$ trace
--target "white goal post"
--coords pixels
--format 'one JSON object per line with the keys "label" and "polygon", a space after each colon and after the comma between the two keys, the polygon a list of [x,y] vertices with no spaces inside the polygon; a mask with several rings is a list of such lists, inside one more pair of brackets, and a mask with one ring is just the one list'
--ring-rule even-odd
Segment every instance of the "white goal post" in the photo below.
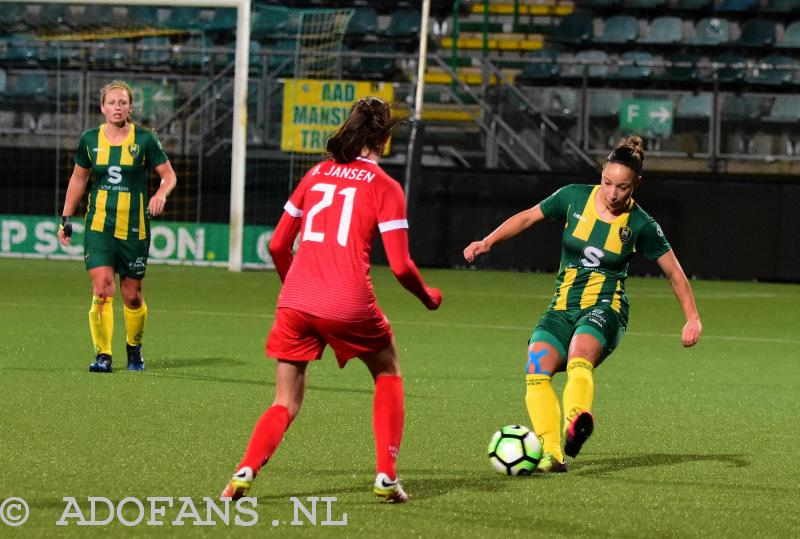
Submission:
{"label": "white goal post", "polygon": [[[230,224],[229,255],[229,270],[239,272],[242,268],[242,245],[244,218],[244,181],[246,149],[247,101],[247,84],[249,60],[250,26],[251,4],[250,0],[40,0],[41,3],[122,5],[129,6],[141,5],[146,6],[225,8],[237,8],[234,83],[231,170]],[[23,3],[29,3],[23,0],[2,0]]]}

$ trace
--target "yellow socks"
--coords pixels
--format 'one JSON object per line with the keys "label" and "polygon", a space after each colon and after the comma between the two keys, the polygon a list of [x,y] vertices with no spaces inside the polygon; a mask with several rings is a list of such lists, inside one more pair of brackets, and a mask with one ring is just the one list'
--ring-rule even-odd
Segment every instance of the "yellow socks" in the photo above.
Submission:
{"label": "yellow socks", "polygon": [[552,453],[560,462],[564,461],[561,445],[560,425],[561,413],[558,399],[552,385],[550,376],[539,374],[528,374],[526,378],[527,390],[525,400],[533,429],[542,442],[544,453]]}
{"label": "yellow socks", "polygon": [[143,301],[141,305],[138,309],[130,309],[125,305],[124,312],[127,336],[127,344],[131,346],[140,346],[142,343],[142,338],[146,324],[148,311],[147,305]]}
{"label": "yellow socks", "polygon": [[564,432],[568,427],[569,423],[580,413],[584,411],[590,412],[592,405],[594,392],[593,373],[593,367],[591,363],[585,359],[576,357],[569,360],[566,370],[567,374],[567,381],[563,392],[564,422]]}
{"label": "yellow socks", "polygon": [[89,313],[89,326],[96,354],[103,354],[112,355],[111,348],[114,324],[113,301],[113,297],[105,297],[93,296],[92,304]]}

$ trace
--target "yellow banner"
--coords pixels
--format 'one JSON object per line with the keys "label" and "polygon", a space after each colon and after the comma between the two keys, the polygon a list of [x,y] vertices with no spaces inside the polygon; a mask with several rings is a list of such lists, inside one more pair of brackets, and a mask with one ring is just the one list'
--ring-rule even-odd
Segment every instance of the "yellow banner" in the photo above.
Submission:
{"label": "yellow banner", "polygon": [[390,104],[393,100],[393,87],[391,83],[362,81],[319,80],[287,79],[284,86],[283,117],[281,137],[281,151],[304,153],[325,153],[325,148],[328,137],[337,130],[346,119],[353,103],[364,97],[372,96],[377,97]]}

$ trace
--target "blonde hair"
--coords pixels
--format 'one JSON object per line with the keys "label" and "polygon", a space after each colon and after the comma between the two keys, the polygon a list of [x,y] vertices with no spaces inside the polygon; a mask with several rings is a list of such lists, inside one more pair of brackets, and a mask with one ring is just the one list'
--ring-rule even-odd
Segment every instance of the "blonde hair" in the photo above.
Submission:
{"label": "blonde hair", "polygon": [[100,93],[100,105],[103,106],[106,95],[111,89],[121,89],[127,92],[131,106],[133,105],[133,93],[131,87],[127,83],[123,81],[116,80],[107,84],[101,88]]}

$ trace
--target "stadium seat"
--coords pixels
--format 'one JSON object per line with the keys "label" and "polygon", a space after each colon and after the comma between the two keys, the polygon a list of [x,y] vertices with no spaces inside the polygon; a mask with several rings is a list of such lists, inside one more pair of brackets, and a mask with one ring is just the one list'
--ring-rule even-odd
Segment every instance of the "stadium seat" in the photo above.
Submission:
{"label": "stadium seat", "polygon": [[762,11],[783,14],[791,14],[800,12],[800,0],[769,0],[766,5],[761,8]]}
{"label": "stadium seat", "polygon": [[110,39],[96,42],[89,50],[88,61],[96,68],[120,68],[125,66],[128,62],[130,58],[130,42],[123,39]]}
{"label": "stadium seat", "polygon": [[[297,48],[297,41],[290,39],[281,39],[274,45],[267,48],[275,52],[268,55],[268,68],[271,76],[292,76],[295,71],[295,55]],[[251,52],[253,52],[253,47],[258,45],[251,41]],[[254,54],[254,59],[258,57]]]}
{"label": "stadium seat", "polygon": [[628,0],[625,4],[625,8],[638,9],[651,9],[651,10],[664,8],[667,4],[667,0]]}
{"label": "stadium seat", "polygon": [[704,12],[710,11],[714,0],[676,0],[673,5],[675,9],[682,10]]}
{"label": "stadium seat", "polygon": [[754,10],[760,6],[760,0],[724,0],[714,8],[718,11],[727,12],[745,12]]}
{"label": "stadium seat", "polygon": [[786,27],[780,40],[775,43],[775,48],[787,48],[800,49],[800,20],[793,22]]}
{"label": "stadium seat", "polygon": [[421,22],[419,9],[411,8],[400,8],[390,12],[390,21],[388,26],[382,34],[391,38],[407,38],[419,35]]}
{"label": "stadium seat", "polygon": [[775,30],[775,25],[772,21],[765,19],[752,19],[745,22],[741,28],[741,35],[734,42],[735,45],[743,47],[771,47],[775,42],[776,33]]}
{"label": "stadium seat", "polygon": [[169,61],[171,53],[171,45],[168,39],[162,36],[144,37],[136,46],[138,60],[143,66],[153,67],[166,66]]}
{"label": "stadium seat", "polygon": [[560,69],[558,61],[558,52],[551,49],[539,49],[541,50],[529,52],[525,57],[536,61],[524,64],[521,72],[517,75],[516,80],[519,82],[549,80],[554,80],[558,77]]}
{"label": "stadium seat", "polygon": [[647,52],[628,51],[619,56],[619,67],[612,77],[613,79],[634,80],[644,80],[651,77],[653,70],[652,64],[653,60],[652,54]]}
{"label": "stadium seat", "polygon": [[43,72],[31,72],[27,71],[19,74],[16,79],[13,85],[8,84],[6,88],[6,95],[12,97],[25,98],[26,100],[30,98],[35,99],[43,98],[48,95],[49,79],[47,74]]}
{"label": "stadium seat", "polygon": [[581,12],[574,12],[563,17],[558,25],[555,29],[548,37],[551,41],[573,44],[583,44],[589,42],[593,35],[593,20],[591,15]]}
{"label": "stadium seat", "polygon": [[701,56],[694,54],[676,54],[667,58],[666,64],[663,72],[655,77],[660,80],[675,82],[689,82],[697,80],[699,76],[697,64],[701,61]]}
{"label": "stadium seat", "polygon": [[130,7],[129,14],[131,24],[152,27],[161,27],[160,13],[159,8],[152,6],[135,5]]}
{"label": "stadium seat", "polygon": [[580,50],[575,56],[572,64],[561,70],[564,76],[572,78],[582,78],[584,74],[585,70],[589,78],[602,79],[607,78],[610,68],[610,60],[608,54],[604,51],[594,49]]}
{"label": "stadium seat", "polygon": [[730,24],[728,20],[714,17],[701,19],[696,25],[694,37],[689,42],[691,45],[716,46],[727,44],[730,40]]}
{"label": "stadium seat", "polygon": [[33,38],[26,35],[17,34],[0,38],[0,59],[12,63],[36,64],[38,61],[38,45]]}
{"label": "stadium seat", "polygon": [[601,35],[594,37],[593,41],[597,43],[602,43],[623,44],[630,43],[636,40],[638,36],[638,22],[636,18],[629,16],[620,15],[609,18],[606,23]]}
{"label": "stadium seat", "polygon": [[727,121],[746,122],[751,122],[757,119],[760,115],[760,98],[756,96],[740,95],[733,94],[727,96],[724,100],[721,108],[722,118]]}
{"label": "stadium seat", "polygon": [[687,94],[680,97],[674,114],[676,118],[693,119],[710,119],[712,116],[713,95],[709,93],[701,94]]}
{"label": "stadium seat", "polygon": [[94,27],[111,26],[113,11],[108,5],[94,4],[86,5],[79,22],[76,26],[87,26]]}
{"label": "stadium seat", "polygon": [[292,20],[289,10],[271,9],[263,7],[253,14],[251,29],[251,35],[260,41],[268,39],[272,39],[282,36],[287,36],[293,32],[292,27],[297,25]]}
{"label": "stadium seat", "polygon": [[596,118],[618,118],[620,110],[620,106],[622,98],[622,93],[618,90],[594,90],[589,93],[588,100],[589,116]]}
{"label": "stadium seat", "polygon": [[7,75],[5,69],[1,68],[0,69],[0,95],[4,94],[6,89]]}
{"label": "stadium seat", "polygon": [[800,95],[794,94],[782,94],[775,97],[768,115],[763,118],[765,121],[797,124],[800,120]]}
{"label": "stadium seat", "polygon": [[237,16],[236,9],[230,8],[219,8],[214,10],[212,18],[205,23],[204,28],[206,31],[215,32],[223,32],[233,30],[236,28],[237,22]]}
{"label": "stadium seat", "polygon": [[360,38],[377,34],[377,14],[375,8],[367,6],[359,6],[354,8],[353,14],[349,22],[345,32],[345,37],[355,37]]}
{"label": "stadium seat", "polygon": [[619,7],[623,0],[587,0],[584,2],[587,7],[596,8],[604,8]]}
{"label": "stadium seat", "polygon": [[166,22],[166,25],[170,28],[189,30],[194,30],[200,26],[200,9],[195,7],[173,7],[169,17]]}
{"label": "stadium seat", "polygon": [[724,53],[714,58],[713,62],[715,65],[714,69],[710,74],[709,80],[714,80],[716,73],[716,79],[720,82],[730,83],[743,81],[746,75],[747,62],[744,56],[734,53]]}
{"label": "stadium seat", "polygon": [[25,22],[41,27],[56,27],[66,23],[69,17],[69,10],[67,4],[62,4],[46,3],[44,4],[39,4],[39,8],[38,12],[32,19]]}
{"label": "stadium seat", "polygon": [[18,24],[24,21],[24,17],[25,5],[18,3],[0,3],[0,30],[4,30],[7,32],[13,32]]}
{"label": "stadium seat", "polygon": [[211,64],[211,48],[213,44],[207,36],[203,35],[193,36],[178,46],[173,48],[172,64],[179,68],[200,69],[207,67]]}
{"label": "stadium seat", "polygon": [[350,73],[358,78],[374,80],[390,80],[397,72],[394,55],[395,51],[393,46],[390,43],[380,42],[367,45],[359,50],[364,53],[382,53],[382,56],[362,56],[354,63],[348,66]]}
{"label": "stadium seat", "polygon": [[41,63],[53,66],[59,65],[63,67],[73,64],[79,64],[81,57],[81,50],[67,42],[58,41],[45,44],[40,50],[38,54],[38,58]]}
{"label": "stadium seat", "polygon": [[683,38],[683,22],[680,18],[671,16],[656,17],[650,24],[648,32],[644,37],[640,39],[640,43],[664,45],[680,43]]}
{"label": "stadium seat", "polygon": [[775,55],[770,55],[760,59],[755,63],[752,74],[746,78],[747,82],[754,84],[782,85],[792,83],[795,77],[796,69],[796,65],[793,59],[787,56]]}

